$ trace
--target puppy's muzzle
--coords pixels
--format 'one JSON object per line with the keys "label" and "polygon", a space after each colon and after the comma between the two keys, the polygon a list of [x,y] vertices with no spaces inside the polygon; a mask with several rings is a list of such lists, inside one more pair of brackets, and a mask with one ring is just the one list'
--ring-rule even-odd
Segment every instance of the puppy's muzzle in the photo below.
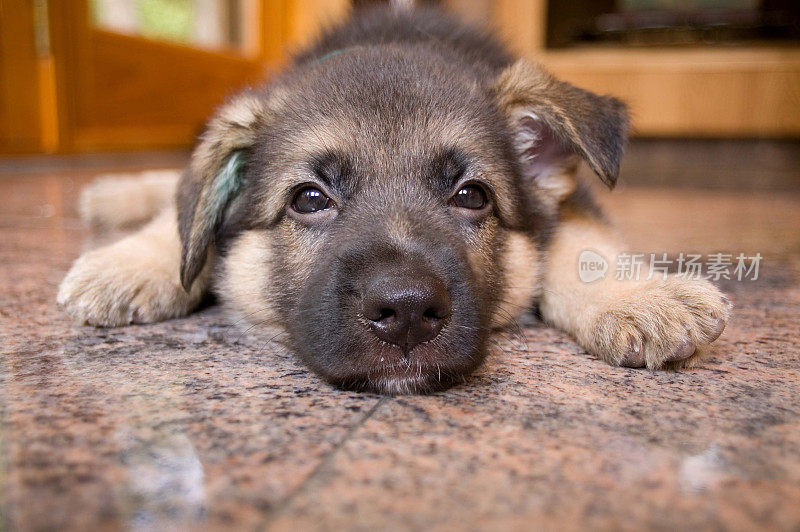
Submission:
{"label": "puppy's muzzle", "polygon": [[401,348],[405,354],[419,344],[432,340],[438,335],[451,314],[451,301],[447,289],[442,281],[433,274],[415,271],[397,274],[381,273],[369,282],[362,301],[362,313],[373,333],[380,339]]}

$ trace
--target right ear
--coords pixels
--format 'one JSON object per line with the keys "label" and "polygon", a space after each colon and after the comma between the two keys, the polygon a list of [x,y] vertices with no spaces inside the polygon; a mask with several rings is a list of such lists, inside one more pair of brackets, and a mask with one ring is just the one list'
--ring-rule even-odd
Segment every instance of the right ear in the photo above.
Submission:
{"label": "right ear", "polygon": [[246,160],[248,149],[253,146],[260,125],[266,122],[267,106],[265,99],[254,93],[246,93],[236,97],[218,109],[209,122],[192,155],[189,167],[183,174],[177,190],[178,225],[182,249],[180,272],[181,283],[187,292],[204,266],[216,232],[222,222],[226,208],[241,186],[241,170]]}
{"label": "right ear", "polygon": [[493,87],[493,94],[499,107],[507,117],[512,133],[523,176],[530,185],[549,201],[558,203],[574,189],[575,184],[572,178],[579,157],[586,161],[592,170],[611,188],[616,184],[623,149],[627,139],[628,117],[625,105],[613,97],[597,95],[557,79],[539,65],[521,59],[501,72]]}

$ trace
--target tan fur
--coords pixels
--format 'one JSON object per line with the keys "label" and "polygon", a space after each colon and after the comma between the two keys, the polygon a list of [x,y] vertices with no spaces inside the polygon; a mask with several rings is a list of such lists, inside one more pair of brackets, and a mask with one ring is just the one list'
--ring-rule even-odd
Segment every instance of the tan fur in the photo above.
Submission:
{"label": "tan fur", "polygon": [[240,235],[231,247],[222,263],[222,267],[217,282],[217,292],[224,303],[242,313],[244,319],[251,323],[256,323],[268,327],[276,325],[279,321],[276,311],[264,294],[265,289],[271,285],[271,258],[270,237],[265,230],[251,230]]}
{"label": "tan fur", "polygon": [[[276,279],[272,278],[272,239],[276,236],[267,230],[251,230],[243,233],[237,237],[222,262],[220,273],[216,283],[218,293],[223,302],[242,313],[247,321],[266,327],[279,327],[282,322],[273,303]],[[316,243],[298,231],[293,231],[289,228],[288,233],[292,239],[291,247],[296,250],[287,260],[291,261],[290,272],[291,278],[280,281],[296,286],[301,286],[306,283],[313,270],[318,255],[316,251]]]}
{"label": "tan fur", "polygon": [[520,232],[509,232],[501,258],[501,266],[503,273],[502,298],[494,314],[492,322],[492,327],[501,327],[505,326],[521,313],[530,308],[539,291],[540,258],[534,242],[528,235]]}
{"label": "tan fur", "polygon": [[576,187],[576,183],[573,177],[574,173],[577,168],[577,162],[575,162],[572,167],[568,167],[560,171],[549,174],[542,179],[538,179],[535,184],[538,194],[538,196],[546,207],[555,208],[574,191]]}
{"label": "tan fur", "polygon": [[60,286],[57,298],[59,304],[76,322],[99,326],[118,326],[133,323],[148,323],[186,315],[197,306],[208,287],[212,260],[209,261],[190,292],[185,292],[179,281],[180,245],[174,208],[169,208],[138,232],[111,245],[87,253],[76,260]]}
{"label": "tan fur", "polygon": [[166,208],[172,205],[177,184],[181,173],[176,170],[156,170],[133,174],[118,174],[102,176],[82,190],[79,207],[81,218],[91,224],[93,228],[105,230],[131,227],[148,222]]}
{"label": "tan fur", "polygon": [[[616,280],[614,268],[616,257],[624,248],[612,230],[602,223],[590,218],[578,215],[564,217],[551,244],[543,284],[543,292],[540,308],[545,320],[573,335],[583,347],[612,365],[644,366],[653,369],[691,365],[701,357],[709,343],[720,334],[730,315],[730,305],[717,288],[705,280],[691,280],[673,275],[649,280]],[[610,263],[606,277],[587,284],[578,277],[579,254],[586,249],[594,250]],[[682,350],[685,356],[681,361],[674,358]]]}

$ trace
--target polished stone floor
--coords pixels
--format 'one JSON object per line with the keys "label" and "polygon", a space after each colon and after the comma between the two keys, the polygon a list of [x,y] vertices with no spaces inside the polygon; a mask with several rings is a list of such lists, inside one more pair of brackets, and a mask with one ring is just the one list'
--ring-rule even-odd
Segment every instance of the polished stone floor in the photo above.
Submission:
{"label": "polished stone floor", "polygon": [[101,169],[45,169],[27,174],[24,167],[0,176],[0,450],[0,530],[315,529],[419,529],[520,530],[621,529],[798,530],[800,524],[800,197],[793,192],[665,190],[629,187],[602,197],[636,250],[658,252],[739,252],[764,255],[757,281],[721,281],[736,306],[732,322],[701,367],[681,373],[612,368],[588,355],[564,334],[548,328],[531,316],[496,340],[490,361],[466,384],[433,396],[384,397],[339,391],[319,381],[282,348],[230,321],[213,305],[190,317],[153,325],[103,329],[72,325],[55,307],[55,289],[66,270],[91,238],[74,213],[78,188]]}

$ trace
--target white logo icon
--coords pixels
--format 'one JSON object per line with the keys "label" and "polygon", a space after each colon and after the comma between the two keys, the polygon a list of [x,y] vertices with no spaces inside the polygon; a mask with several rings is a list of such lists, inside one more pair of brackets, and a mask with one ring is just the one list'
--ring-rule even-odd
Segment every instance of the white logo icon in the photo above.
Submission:
{"label": "white logo icon", "polygon": [[578,273],[580,280],[586,283],[590,283],[605,277],[608,267],[608,263],[604,257],[598,253],[592,250],[583,250],[579,256],[578,265]]}

